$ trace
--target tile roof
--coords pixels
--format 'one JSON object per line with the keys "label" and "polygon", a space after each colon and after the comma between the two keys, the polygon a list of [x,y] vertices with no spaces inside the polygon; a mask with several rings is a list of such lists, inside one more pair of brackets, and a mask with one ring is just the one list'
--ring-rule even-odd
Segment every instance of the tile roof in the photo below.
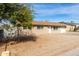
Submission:
{"label": "tile roof", "polygon": [[41,21],[34,21],[33,20],[32,25],[41,25],[52,26],[67,26],[65,24],[57,22],[53,22]]}

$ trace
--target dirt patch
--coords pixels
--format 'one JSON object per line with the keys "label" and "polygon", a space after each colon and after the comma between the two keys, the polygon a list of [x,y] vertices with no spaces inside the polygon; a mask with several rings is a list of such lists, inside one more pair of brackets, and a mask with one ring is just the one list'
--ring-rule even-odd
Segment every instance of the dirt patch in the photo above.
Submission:
{"label": "dirt patch", "polygon": [[[75,35],[72,35],[72,33],[61,34],[62,33],[52,33],[50,34],[44,34],[38,35],[38,37],[35,42],[31,41],[25,42],[21,42],[17,44],[10,45],[8,46],[8,50],[11,51],[12,55],[16,55],[17,57],[17,55],[22,56],[47,56],[45,55],[49,56],[51,56],[55,55],[53,56],[59,55],[73,49],[79,47],[79,38],[78,33],[76,36],[75,34],[77,33],[73,33]],[[4,49],[4,45],[0,47],[0,54]]]}

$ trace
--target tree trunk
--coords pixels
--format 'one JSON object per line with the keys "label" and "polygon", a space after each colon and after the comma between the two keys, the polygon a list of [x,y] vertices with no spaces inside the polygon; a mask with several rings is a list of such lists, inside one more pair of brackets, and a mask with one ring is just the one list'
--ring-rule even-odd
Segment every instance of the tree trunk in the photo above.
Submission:
{"label": "tree trunk", "polygon": [[20,41],[20,30],[18,26],[17,29],[17,38],[18,36],[17,40]]}
{"label": "tree trunk", "polygon": [[7,43],[8,39],[8,38],[7,36],[5,43],[5,51],[7,51],[7,45],[8,41]]}

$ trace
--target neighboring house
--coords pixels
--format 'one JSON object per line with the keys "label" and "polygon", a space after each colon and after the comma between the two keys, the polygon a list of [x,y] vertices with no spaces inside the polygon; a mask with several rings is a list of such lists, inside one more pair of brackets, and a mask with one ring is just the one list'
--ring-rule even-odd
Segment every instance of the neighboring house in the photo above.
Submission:
{"label": "neighboring house", "polygon": [[74,31],[75,27],[75,24],[66,22],[59,22],[66,25],[66,31]]}
{"label": "neighboring house", "polygon": [[79,31],[79,23],[72,23],[76,26],[75,27],[74,31]]}
{"label": "neighboring house", "polygon": [[41,21],[33,21],[32,24],[33,25],[32,32],[39,33],[48,33],[57,32],[61,32],[64,31],[62,32],[68,31],[72,29],[73,31],[74,26],[67,24],[59,22],[53,22]]}
{"label": "neighboring house", "polygon": [[65,24],[69,26],[70,26],[70,31],[79,31],[79,23],[74,23],[62,22]]}

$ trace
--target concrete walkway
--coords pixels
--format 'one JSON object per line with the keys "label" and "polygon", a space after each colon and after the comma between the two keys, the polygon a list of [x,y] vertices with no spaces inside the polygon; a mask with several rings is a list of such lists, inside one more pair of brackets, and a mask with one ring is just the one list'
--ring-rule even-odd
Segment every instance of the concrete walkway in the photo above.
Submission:
{"label": "concrete walkway", "polygon": [[76,49],[72,49],[72,50],[62,54],[60,55],[69,56],[79,56],[79,48],[74,48]]}

